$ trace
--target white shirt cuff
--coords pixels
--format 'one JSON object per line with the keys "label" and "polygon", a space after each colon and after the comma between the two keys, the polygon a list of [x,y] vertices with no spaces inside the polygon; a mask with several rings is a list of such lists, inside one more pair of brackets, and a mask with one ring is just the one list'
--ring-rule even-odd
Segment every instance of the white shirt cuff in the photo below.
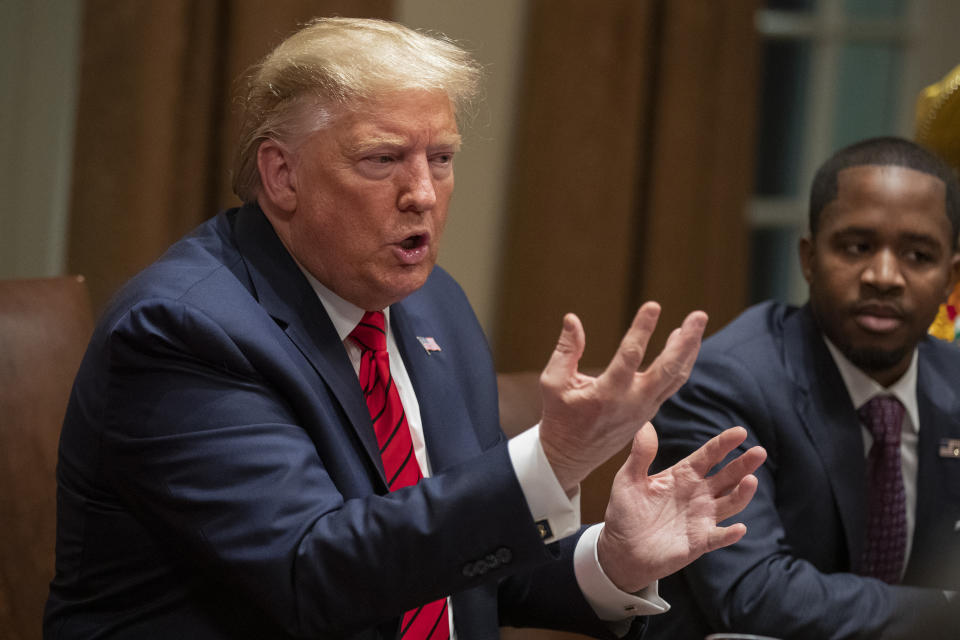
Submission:
{"label": "white shirt cuff", "polygon": [[658,580],[636,593],[629,593],[622,591],[608,578],[600,565],[597,554],[597,541],[604,525],[601,523],[588,528],[579,539],[574,554],[574,568],[578,584],[586,599],[600,619],[608,621],[617,621],[636,616],[664,613],[669,610],[670,605],[658,595]]}
{"label": "white shirt cuff", "polygon": [[568,497],[556,478],[539,441],[539,424],[509,439],[508,448],[512,464],[528,506],[542,538],[545,543],[550,543],[576,533],[580,526],[580,491],[578,487],[574,496]]}

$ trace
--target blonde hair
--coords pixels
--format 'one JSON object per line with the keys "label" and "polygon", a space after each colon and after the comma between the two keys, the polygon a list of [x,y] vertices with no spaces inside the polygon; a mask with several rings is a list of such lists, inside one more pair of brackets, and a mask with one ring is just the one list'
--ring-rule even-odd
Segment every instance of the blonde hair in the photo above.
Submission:
{"label": "blonde hair", "polygon": [[471,55],[445,37],[425,34],[398,24],[380,20],[348,18],[320,18],[312,21],[285,40],[250,70],[243,98],[240,137],[233,173],[233,191],[245,202],[255,201],[261,189],[256,157],[260,144],[269,138],[288,145],[308,133],[328,125],[338,109],[354,107],[388,92],[415,89],[446,91],[456,115],[461,116],[477,97],[482,73],[479,65]]}

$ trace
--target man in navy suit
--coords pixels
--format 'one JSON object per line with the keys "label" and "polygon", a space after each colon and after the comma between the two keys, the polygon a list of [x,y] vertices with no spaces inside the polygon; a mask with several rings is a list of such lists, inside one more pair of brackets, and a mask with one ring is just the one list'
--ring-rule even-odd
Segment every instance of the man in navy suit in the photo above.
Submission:
{"label": "man in navy suit", "polygon": [[[606,371],[594,379],[576,370],[586,339],[578,318],[570,314],[541,380],[544,411],[539,425],[508,442],[498,424],[495,375],[484,337],[461,289],[434,264],[453,186],[453,157],[461,143],[455,116],[476,92],[479,68],[461,48],[396,25],[371,20],[327,19],[313,22],[278,46],[251,75],[234,187],[245,204],[201,225],[122,289],[103,315],[78,374],[63,428],[59,458],[57,562],[43,627],[46,638],[394,638],[439,602],[426,631],[404,638],[497,638],[499,625],[558,627],[601,637],[637,637],[647,624],[643,614],[663,611],[656,581],[702,554],[742,538],[744,525],[717,526],[749,503],[765,452],[756,447],[708,478],[706,474],[747,437],[743,429],[730,429],[670,470],[648,477],[657,439],[648,420],[691,368],[707,318],[691,313],[648,370],[637,372],[660,308],[643,305]],[[390,492],[384,455],[364,396],[379,387],[361,388],[364,348],[349,335],[367,313],[382,311],[389,369],[383,397],[396,395],[405,415],[394,431],[409,442],[403,465],[416,464],[424,479]],[[633,452],[616,479],[604,526],[579,527],[578,482],[633,438]]]}
{"label": "man in navy suit", "polygon": [[[770,302],[753,307],[705,342],[687,384],[662,406],[654,421],[662,440],[658,464],[678,459],[728,424],[742,424],[750,433],[746,443],[763,444],[770,457],[759,473],[759,492],[743,514],[749,532],[738,545],[707,555],[661,583],[661,593],[673,603],[672,611],[650,622],[653,637],[699,640],[711,631],[730,630],[796,639],[883,638],[956,638],[960,633],[960,610],[954,593],[960,582],[960,351],[927,335],[927,328],[956,280],[958,269],[957,237],[960,224],[960,189],[949,167],[911,141],[878,137],[838,151],[816,174],[810,196],[810,234],[799,245],[802,269],[809,286],[809,303],[800,308]],[[882,449],[857,411],[878,395],[904,413],[893,421],[890,455],[900,463],[889,487],[902,486],[902,502],[892,501],[878,520],[882,532],[900,545],[888,576],[876,575],[874,560],[881,538],[869,535],[870,498],[885,495],[867,479],[879,466],[871,461]],[[904,522],[899,538],[893,534],[897,522]]]}

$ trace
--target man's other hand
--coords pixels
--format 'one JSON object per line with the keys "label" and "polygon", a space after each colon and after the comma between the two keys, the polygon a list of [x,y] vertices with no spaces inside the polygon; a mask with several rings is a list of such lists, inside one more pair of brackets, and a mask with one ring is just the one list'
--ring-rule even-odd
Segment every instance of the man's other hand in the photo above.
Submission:
{"label": "man's other hand", "polygon": [[711,476],[706,475],[745,439],[748,433],[741,427],[728,428],[675,465],[654,475],[647,474],[657,450],[657,436],[652,424],[647,423],[635,437],[629,457],[615,477],[605,517],[605,525],[597,544],[598,559],[605,573],[619,589],[633,593],[682,568],[705,553],[737,542],[747,531],[742,522],[722,527],[716,524],[739,513],[751,500],[757,488],[757,478],[751,474],[765,461],[766,453],[762,447],[753,447],[731,461]]}

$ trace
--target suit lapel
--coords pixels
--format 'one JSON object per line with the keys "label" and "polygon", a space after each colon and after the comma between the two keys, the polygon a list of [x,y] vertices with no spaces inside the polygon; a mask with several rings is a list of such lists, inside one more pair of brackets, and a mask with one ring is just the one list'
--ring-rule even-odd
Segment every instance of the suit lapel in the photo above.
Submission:
{"label": "suit lapel", "polygon": [[375,469],[386,487],[381,457],[369,415],[356,375],[340,339],[321,302],[257,205],[246,205],[238,211],[235,227],[238,247],[243,257],[254,288],[254,294],[264,308],[284,331],[292,343],[327,385],[342,408]]}
{"label": "suit lapel", "polygon": [[960,398],[954,386],[937,368],[930,360],[926,344],[921,343],[919,352],[917,382],[917,398],[920,424],[918,448],[917,498],[914,536],[908,570],[922,569],[928,564],[936,561],[943,548],[929,548],[924,539],[938,526],[950,527],[950,523],[942,524],[944,506],[954,498],[944,494],[946,479],[952,477],[941,465],[960,465],[955,459],[939,457],[940,440],[947,438],[955,439],[960,438]]}
{"label": "suit lapel", "polygon": [[852,569],[857,570],[862,550],[865,521],[865,466],[862,435],[856,414],[842,378],[825,344],[808,305],[786,320],[784,326],[784,356],[786,365],[800,392],[797,396],[795,408],[802,424],[823,465],[823,471],[831,484],[839,516],[843,524]]}
{"label": "suit lapel", "polygon": [[[418,400],[428,456],[434,474],[480,454],[481,448],[477,440],[460,386],[454,383],[460,377],[453,347],[455,340],[447,334],[450,325],[440,326],[434,318],[421,313],[415,301],[419,293],[391,307],[391,326]],[[427,351],[417,337],[433,337],[442,350]],[[468,363],[458,363],[462,367]]]}

